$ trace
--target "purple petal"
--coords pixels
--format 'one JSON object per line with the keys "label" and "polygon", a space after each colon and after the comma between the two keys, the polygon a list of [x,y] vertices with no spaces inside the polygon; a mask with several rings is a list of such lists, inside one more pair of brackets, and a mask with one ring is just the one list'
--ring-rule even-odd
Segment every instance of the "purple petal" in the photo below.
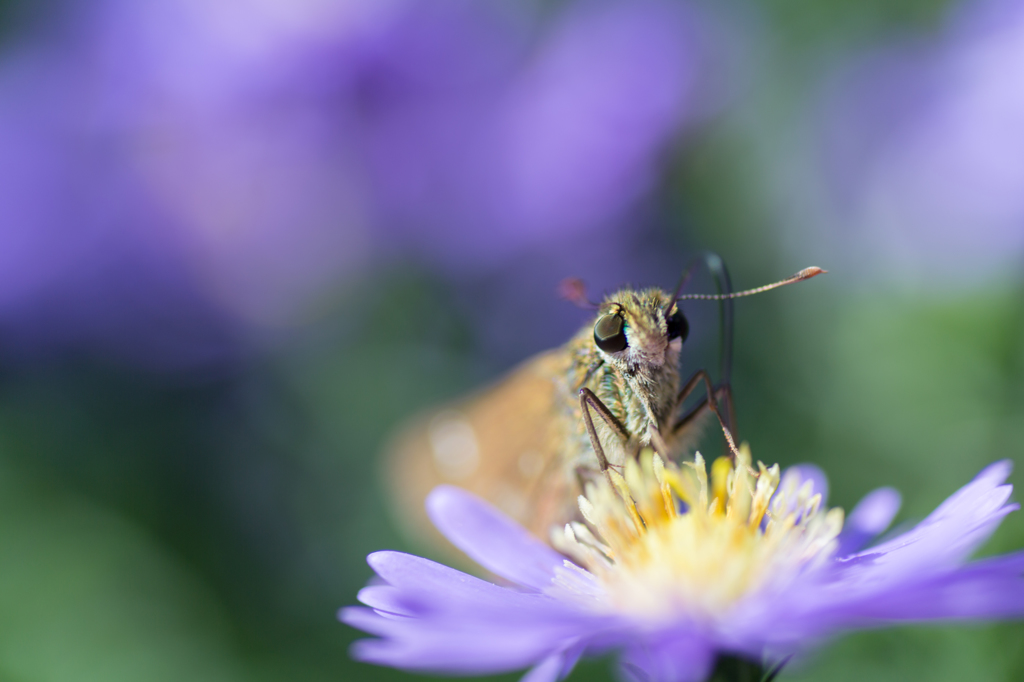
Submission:
{"label": "purple petal", "polygon": [[375,586],[360,591],[359,598],[368,597],[367,605],[392,613],[417,615],[464,612],[497,614],[511,624],[543,615],[547,619],[561,620],[570,612],[563,604],[547,596],[501,587],[432,561],[404,553],[386,551],[373,553],[366,559],[376,573],[388,583],[392,591]]}
{"label": "purple petal", "polygon": [[391,619],[371,609],[360,607],[344,607],[338,613],[338,618],[341,622],[368,633],[379,636],[389,636],[393,630],[390,626]]}
{"label": "purple petal", "polygon": [[456,546],[482,567],[517,584],[540,591],[549,586],[556,568],[561,566],[565,559],[502,513],[468,492],[452,486],[439,486],[431,492],[426,501],[427,512],[436,527]]}
{"label": "purple petal", "polygon": [[555,682],[564,678],[569,671],[565,669],[566,667],[566,656],[565,652],[559,652],[548,657],[534,667],[525,675],[521,678],[520,682]]}
{"label": "purple petal", "polygon": [[[1012,471],[1013,465],[1010,460],[1003,460],[993,463],[985,468],[968,484],[952,495],[933,511],[925,521],[939,520],[948,517],[954,517],[962,513],[965,507],[970,507],[975,505],[992,490],[998,488],[1008,477]],[[1007,498],[1010,490],[1006,490]]]}
{"label": "purple petal", "polygon": [[338,614],[343,622],[383,638],[355,642],[351,654],[359,660],[413,670],[478,674],[506,671],[534,665],[557,652],[569,650],[582,638],[605,625],[605,618],[571,608],[546,595],[501,587],[422,558],[396,552],[379,552],[368,556],[368,562],[386,583],[372,585],[360,591],[358,598],[372,608],[345,608]]}
{"label": "purple petal", "polygon": [[844,557],[859,550],[888,527],[901,506],[901,498],[899,492],[892,488],[880,488],[871,492],[860,501],[847,518],[842,532],[839,537],[839,547],[836,553],[836,557]]}
{"label": "purple petal", "polygon": [[[441,672],[475,673],[479,674],[512,670],[533,665],[557,652],[567,650],[593,627],[589,620],[599,625],[600,619],[571,619],[545,609],[531,612],[530,608],[518,608],[513,604],[498,608],[476,602],[477,609],[462,607],[453,611],[440,611],[414,617],[398,616],[360,607],[345,608],[338,614],[342,622],[383,638],[375,640],[362,640],[353,644],[352,655],[360,660],[406,669]],[[545,599],[539,595],[524,595],[537,603]]]}
{"label": "purple petal", "polygon": [[489,597],[509,591],[500,587],[438,563],[413,555],[391,551],[381,551],[370,554],[367,558],[367,562],[386,583],[392,586],[406,589],[411,588],[431,592],[456,591],[480,597]]}
{"label": "purple petal", "polygon": [[471,633],[425,633],[415,636],[408,636],[400,640],[393,639],[360,640],[352,644],[351,656],[360,661],[404,669],[426,672],[468,674],[491,674],[524,668],[546,658],[553,646],[557,646],[560,642],[532,635],[524,630],[510,636],[499,632],[489,633],[485,636],[475,636]]}
{"label": "purple petal", "polygon": [[[834,564],[833,569],[778,596],[766,595],[763,600],[747,602],[743,621],[737,627],[749,634],[768,631],[773,642],[799,642],[802,638],[824,636],[831,628],[876,624],[879,619],[920,619],[933,612],[935,617],[969,617],[971,595],[978,597],[973,613],[996,614],[1001,607],[1008,613],[1019,612],[1015,594],[1020,591],[1018,559],[998,564],[978,563],[966,569],[958,567],[1016,505],[1005,505],[1011,486],[1001,485],[1011,469],[1008,462],[999,462],[983,470],[973,481],[955,493],[912,530],[860,554],[854,554]],[[1002,591],[1009,596],[1000,608],[997,594]],[[985,579],[991,579],[991,587],[985,587]],[[875,500],[881,511],[885,506]],[[876,521],[883,520],[880,512]]]}
{"label": "purple petal", "polygon": [[854,612],[858,617],[889,621],[909,621],[943,619],[1006,618],[1024,616],[1024,551],[1013,554],[976,562],[954,572],[914,585],[880,595],[875,599],[859,605]]}
{"label": "purple petal", "polygon": [[708,640],[688,630],[674,630],[665,632],[656,640],[646,638],[627,649],[622,656],[619,663],[623,677],[640,682],[701,682],[707,678],[713,666],[715,655],[714,647]]}
{"label": "purple petal", "polygon": [[478,639],[508,640],[526,637],[535,639],[549,649],[557,642],[574,639],[601,626],[606,620],[589,616],[573,618],[565,611],[558,612],[542,607],[531,610],[530,605],[505,604],[497,608],[492,604],[478,604],[476,609],[464,603],[455,608],[439,610],[408,616],[361,607],[347,607],[338,612],[339,619],[348,624],[380,637],[417,642],[432,638],[459,640],[452,646],[461,646]]}
{"label": "purple petal", "polygon": [[573,646],[580,637],[587,634],[586,628],[577,624],[549,620],[541,614],[528,622],[504,618],[501,612],[485,611],[478,613],[443,614],[426,618],[387,617],[367,609],[352,608],[341,611],[342,620],[348,624],[384,638],[373,640],[360,640],[353,645],[352,656],[360,660],[412,670],[470,674],[481,674],[513,670],[531,666]]}
{"label": "purple petal", "polygon": [[889,573],[891,579],[912,575],[918,572],[933,573],[946,569],[963,561],[992,533],[1007,513],[1017,509],[1017,505],[1005,504],[1012,490],[1011,485],[1001,485],[1010,472],[1011,464],[1006,460],[989,466],[972,481],[951,496],[923,521],[911,530],[862,554],[872,558],[871,566]]}
{"label": "purple petal", "polygon": [[1018,618],[1024,615],[1024,552],[974,563],[967,566],[938,574],[897,582],[865,584],[840,580],[828,586],[804,585],[790,593],[768,600],[755,610],[746,609],[729,629],[732,639],[747,643],[756,642],[783,650],[806,647],[809,643],[829,636],[837,630],[883,626],[903,622],[990,618]]}
{"label": "purple petal", "polygon": [[376,611],[403,616],[415,616],[415,611],[409,608],[409,604],[403,600],[401,591],[389,585],[373,585],[363,588],[357,595],[357,599]]}

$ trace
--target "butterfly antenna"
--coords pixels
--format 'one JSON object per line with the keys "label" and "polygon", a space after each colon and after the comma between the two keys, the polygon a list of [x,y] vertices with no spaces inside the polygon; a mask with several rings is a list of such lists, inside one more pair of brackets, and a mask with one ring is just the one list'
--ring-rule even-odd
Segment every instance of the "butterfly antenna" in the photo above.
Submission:
{"label": "butterfly antenna", "polygon": [[805,280],[828,272],[821,268],[813,266],[802,270],[790,277],[783,280],[751,289],[724,294],[687,294],[678,296],[675,300],[721,300],[732,299],[749,296]]}
{"label": "butterfly antenna", "polygon": [[585,309],[598,309],[599,305],[590,301],[586,295],[586,287],[583,281],[577,278],[568,278],[561,281],[558,287],[558,291],[559,297],[574,304],[578,307]]}

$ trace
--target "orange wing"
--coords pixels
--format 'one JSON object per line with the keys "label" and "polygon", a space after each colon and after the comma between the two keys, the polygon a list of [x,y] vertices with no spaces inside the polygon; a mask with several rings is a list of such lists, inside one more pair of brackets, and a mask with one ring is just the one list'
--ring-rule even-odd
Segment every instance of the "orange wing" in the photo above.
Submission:
{"label": "orange wing", "polygon": [[397,435],[386,458],[386,476],[401,523],[413,538],[448,545],[428,521],[424,509],[424,499],[435,486],[444,483],[460,486],[491,502],[546,541],[550,526],[574,517],[578,486],[563,451],[572,418],[564,379],[567,369],[565,351],[555,350],[532,357],[494,385],[469,398],[417,418]]}

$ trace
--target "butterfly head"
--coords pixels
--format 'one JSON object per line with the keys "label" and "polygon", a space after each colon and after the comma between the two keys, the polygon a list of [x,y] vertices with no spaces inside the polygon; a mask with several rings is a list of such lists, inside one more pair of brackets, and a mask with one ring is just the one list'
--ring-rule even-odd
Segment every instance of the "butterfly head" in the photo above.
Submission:
{"label": "butterfly head", "polygon": [[625,289],[609,296],[600,306],[594,323],[593,336],[595,345],[605,360],[625,370],[642,365],[658,367],[677,364],[679,353],[689,331],[688,322],[676,303],[667,307],[668,294],[658,288],[639,291]]}

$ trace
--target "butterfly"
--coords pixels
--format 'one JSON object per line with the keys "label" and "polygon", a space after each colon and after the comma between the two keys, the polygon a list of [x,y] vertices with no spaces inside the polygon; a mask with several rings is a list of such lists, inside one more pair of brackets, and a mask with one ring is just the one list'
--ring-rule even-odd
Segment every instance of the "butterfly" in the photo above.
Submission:
{"label": "butterfly", "polygon": [[[416,418],[399,433],[388,450],[385,475],[402,522],[415,537],[440,538],[424,514],[424,498],[438,483],[458,485],[486,499],[542,539],[548,540],[549,531],[578,516],[577,499],[588,481],[610,468],[621,468],[627,457],[636,457],[642,448],[651,447],[667,459],[677,459],[698,439],[711,416],[716,417],[731,452],[736,453],[735,420],[730,383],[732,343],[732,300],[814,277],[826,271],[816,267],[807,268],[786,279],[753,289],[732,293],[728,272],[719,256],[709,253],[701,259],[715,280],[718,294],[680,294],[695,266],[688,267],[674,293],[658,288],[624,288],[605,296],[601,303],[589,303],[579,280],[563,282],[563,296],[594,311],[593,318],[562,346],[531,357],[488,388]],[[680,355],[689,333],[689,323],[679,304],[685,300],[718,300],[721,307],[721,371],[717,384],[703,367],[681,374]],[[702,389],[703,397],[693,407],[683,410],[686,399]]]}

